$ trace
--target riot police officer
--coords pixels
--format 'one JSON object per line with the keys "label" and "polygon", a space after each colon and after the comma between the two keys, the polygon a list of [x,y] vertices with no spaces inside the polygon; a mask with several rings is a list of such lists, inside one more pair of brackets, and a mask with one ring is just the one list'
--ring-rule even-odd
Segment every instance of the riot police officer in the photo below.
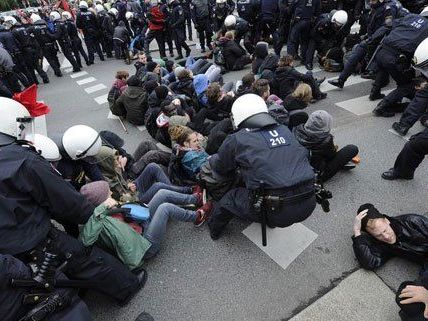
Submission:
{"label": "riot police officer", "polygon": [[115,27],[117,26],[117,22],[116,17],[117,17],[118,13],[117,9],[113,8],[111,8],[104,17],[101,23],[102,34],[104,39],[105,48],[106,52],[108,58],[112,56],[113,44],[113,36]]}
{"label": "riot police officer", "polygon": [[237,0],[236,4],[237,10],[239,17],[243,19],[248,22],[250,31],[250,38],[251,42],[254,46],[258,42],[258,38],[257,38],[259,34],[257,30],[259,26],[260,18],[261,0]]}
{"label": "riot police officer", "polygon": [[95,14],[91,11],[88,10],[88,5],[86,1],[80,1],[79,6],[80,10],[77,15],[76,22],[76,26],[83,31],[84,38],[88,51],[89,64],[94,64],[94,55],[96,51],[101,61],[104,61],[104,56],[101,49],[99,39],[99,24]]}
{"label": "riot police officer", "polygon": [[99,24],[100,28],[100,41],[103,52],[106,54],[107,58],[111,58],[112,56],[112,52],[113,48],[110,44],[108,40],[108,37],[106,37],[106,30],[104,30],[103,25],[105,24],[104,20],[109,18],[107,13],[103,5],[99,4],[98,3],[95,7],[97,14]]}
{"label": "riot police officer", "polygon": [[211,9],[209,5],[207,0],[192,0],[191,9],[192,19],[199,36],[200,44],[202,53],[205,52],[205,45],[212,51],[212,47],[211,43],[212,39],[211,16],[212,16]]}
{"label": "riot police officer", "polygon": [[89,60],[87,54],[82,45],[82,42],[79,36],[77,28],[72,17],[70,13],[66,11],[63,11],[61,15],[65,22],[67,29],[67,31],[71,41],[71,45],[74,56],[79,67],[80,68],[82,68],[82,64],[80,55],[83,55],[82,56],[85,61],[86,65],[89,65]]}
{"label": "riot police officer", "polygon": [[259,205],[265,208],[267,212],[265,218],[269,227],[285,227],[304,220],[312,214],[316,204],[314,189],[314,172],[309,163],[309,152],[298,143],[287,127],[279,124],[269,115],[266,104],[262,98],[254,94],[245,94],[237,99],[232,106],[232,121],[237,131],[226,138],[218,152],[208,160],[214,173],[223,177],[233,177],[239,168],[245,186],[232,189],[225,194],[220,201],[215,204],[209,223],[210,232],[213,239],[218,239],[228,223],[235,215],[251,221],[260,222],[264,219],[254,206],[254,196],[263,198]]}
{"label": "riot police officer", "polygon": [[70,38],[68,32],[67,27],[65,22],[61,21],[61,17],[60,13],[56,11],[52,11],[50,14],[50,18],[53,23],[54,27],[54,31],[52,34],[52,38],[58,41],[60,47],[63,53],[66,58],[71,64],[73,68],[73,72],[78,72],[81,70],[77,63],[75,58],[72,54],[72,46]]}
{"label": "riot police officer", "polygon": [[226,1],[228,0],[216,0],[216,3],[213,9],[213,16],[214,22],[213,20],[214,29],[217,33],[222,27],[227,16],[232,14],[234,10],[234,4],[233,7]]}
{"label": "riot police officer", "polygon": [[52,37],[49,31],[45,20],[41,19],[41,17],[35,14],[32,19],[33,20],[32,33],[42,49],[43,56],[45,57],[49,64],[54,70],[54,74],[58,77],[62,77],[62,73],[60,69],[60,64],[57,55],[57,50],[56,46],[55,41]]}
{"label": "riot police officer", "polygon": [[[52,261],[46,266],[50,269],[63,265],[62,271],[69,279],[88,281],[93,289],[101,292],[125,304],[144,284],[147,277],[144,271],[138,275],[134,274],[116,258],[96,247],[87,248],[78,240],[52,226],[51,218],[62,224],[85,224],[93,212],[94,206],[90,203],[58,174],[45,159],[43,159],[27,141],[33,139],[34,135],[31,131],[31,118],[26,108],[16,101],[6,98],[0,98],[2,113],[0,120],[0,182],[1,189],[0,198],[1,215],[0,224],[0,253],[18,256],[27,263],[38,253],[46,258],[46,251],[56,256],[55,265]],[[101,139],[96,131],[86,126],[88,130],[82,130],[81,126],[73,126],[64,133],[62,143],[68,154],[78,159],[95,155],[101,147]],[[107,205],[113,205],[110,199]]]}
{"label": "riot police officer", "polygon": [[278,3],[279,16],[278,17],[278,30],[277,28],[278,37],[277,41],[274,45],[274,50],[276,55],[280,57],[283,46],[287,41],[290,29],[291,13],[291,6],[294,0],[279,0]]}
{"label": "riot police officer", "polygon": [[[185,38],[191,41],[193,40],[192,31],[192,26],[191,11],[190,6],[191,8],[191,0],[179,0],[181,6],[182,6],[185,18],[185,24],[187,25],[188,33],[188,37]],[[185,31],[185,36],[186,34],[186,29]]]}
{"label": "riot police officer", "polygon": [[168,5],[172,6],[172,10],[171,14],[169,18],[170,19],[169,26],[173,34],[173,38],[175,42],[176,48],[178,55],[177,59],[183,59],[182,48],[184,48],[186,52],[186,57],[190,55],[191,50],[185,41],[185,17],[184,12],[181,6],[177,0],[170,0]]}
{"label": "riot police officer", "polygon": [[237,17],[233,15],[230,15],[226,17],[224,24],[226,31],[233,30],[235,31],[235,40],[239,45],[242,38],[244,41],[244,46],[247,51],[251,54],[253,54],[255,49],[254,43],[252,41],[250,30],[248,22],[243,19],[244,18]]}
{"label": "riot police officer", "polygon": [[340,0],[336,9],[343,10],[346,12],[348,16],[348,20],[346,24],[341,31],[343,34],[345,36],[350,33],[351,28],[354,23],[360,18],[364,7],[365,1],[363,0]]}

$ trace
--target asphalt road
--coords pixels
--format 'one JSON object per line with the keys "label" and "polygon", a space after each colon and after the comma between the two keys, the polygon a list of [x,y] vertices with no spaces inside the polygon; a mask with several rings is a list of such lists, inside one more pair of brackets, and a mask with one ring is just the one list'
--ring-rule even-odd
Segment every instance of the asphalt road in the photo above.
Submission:
{"label": "asphalt road", "polygon": [[[228,227],[224,236],[216,242],[211,240],[206,226],[195,228],[190,223],[170,222],[166,239],[159,256],[147,263],[149,278],[146,285],[126,307],[119,307],[104,297],[95,293],[88,293],[86,300],[96,321],[132,321],[141,311],[147,311],[157,320],[246,320],[250,321],[273,320],[287,320],[336,286],[345,277],[359,268],[353,254],[351,238],[353,218],[359,205],[368,202],[375,204],[382,212],[391,215],[407,213],[423,213],[427,212],[428,161],[417,170],[415,180],[390,182],[381,179],[380,174],[392,165],[405,140],[389,132],[392,122],[399,118],[376,118],[366,111],[371,111],[370,102],[364,96],[369,93],[371,81],[352,84],[341,90],[335,89],[329,90],[327,99],[310,105],[308,111],[322,109],[331,113],[334,119],[333,132],[339,146],[351,143],[360,147],[361,165],[349,172],[340,173],[327,184],[334,196],[331,202],[331,212],[327,214],[318,207],[310,218],[303,223],[304,232],[296,232],[296,238],[283,243],[280,235],[277,242],[272,242],[271,249],[288,258],[294,254],[287,266],[283,268],[275,255],[268,254],[242,233],[250,223],[234,220]],[[141,140],[149,139],[148,133],[126,123],[129,133],[125,134],[117,120],[107,118],[109,112],[108,105],[103,102],[117,70],[126,69],[133,73],[134,67],[125,65],[120,61],[110,59],[103,63],[99,62],[83,70],[88,73],[74,78],[71,72],[58,79],[49,71],[51,84],[40,86],[39,97],[51,107],[52,111],[47,117],[48,134],[60,132],[75,124],[86,124],[98,130],[108,129],[122,136],[126,142],[126,148],[132,152]],[[395,289],[402,280],[417,278],[417,267],[395,259],[376,273],[389,288]],[[225,74],[225,81],[240,79],[249,69]],[[316,77],[335,77],[334,73],[314,72]],[[414,134],[419,128],[419,124],[412,129]],[[301,238],[303,243],[294,242],[297,238]]]}

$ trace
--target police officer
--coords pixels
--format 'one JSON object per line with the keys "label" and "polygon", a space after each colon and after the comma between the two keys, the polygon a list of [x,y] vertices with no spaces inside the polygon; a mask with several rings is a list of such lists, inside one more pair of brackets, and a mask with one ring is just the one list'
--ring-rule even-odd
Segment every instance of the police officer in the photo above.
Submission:
{"label": "police officer", "polygon": [[106,32],[103,27],[105,18],[106,19],[108,19],[108,15],[107,12],[102,4],[97,4],[95,7],[97,14],[99,24],[100,28],[100,41],[103,52],[105,53],[108,58],[112,58],[112,52],[113,48],[108,41],[106,36]]}
{"label": "police officer", "polygon": [[292,5],[291,10],[292,14],[291,25],[291,29],[287,45],[287,53],[295,57],[296,59],[298,52],[298,48],[300,44],[301,55],[303,64],[306,56],[306,52],[309,40],[309,36],[311,24],[320,13],[320,0],[296,0]]}
{"label": "police officer", "polygon": [[185,17],[184,12],[181,6],[177,0],[169,0],[169,4],[172,8],[171,14],[169,18],[170,19],[169,26],[171,29],[175,43],[178,56],[176,59],[183,59],[182,48],[184,48],[186,52],[186,57],[190,55],[191,50],[185,41]]}
{"label": "police officer", "polygon": [[348,18],[346,11],[342,10],[334,11],[329,14],[322,14],[316,19],[315,24],[310,33],[310,39],[307,50],[305,60],[306,65],[305,66],[307,70],[313,70],[313,60],[316,49],[318,54],[322,56],[329,50],[340,47],[344,37],[344,33],[340,32],[342,28],[344,28],[347,22]]}
{"label": "police officer", "polygon": [[386,96],[377,106],[373,111],[374,116],[393,117],[395,113],[387,109],[392,105],[401,101],[403,97],[413,97],[414,93],[414,87],[412,81],[414,77],[414,71],[411,67],[411,62],[416,49],[420,43],[428,37],[428,20],[420,15],[413,14],[409,14],[404,17],[396,20],[390,33],[384,38],[375,58],[378,69],[375,81],[372,88],[372,93],[376,92],[380,94],[380,90],[386,79],[390,76],[394,79],[397,84],[397,88]]}
{"label": "police officer", "polygon": [[[190,6],[191,8],[191,0],[179,0],[181,6],[182,6],[185,18],[185,22],[187,26],[188,32],[188,37],[185,38],[191,41],[193,40],[192,31],[192,26],[191,11]],[[186,35],[186,31],[185,29],[185,33]]]}
{"label": "police officer", "polygon": [[283,46],[287,41],[290,29],[291,11],[291,6],[294,0],[279,0],[278,3],[279,16],[278,17],[278,25],[277,29],[278,37],[277,41],[274,45],[274,50],[276,55],[280,57]]}
{"label": "police officer", "polygon": [[[393,10],[394,8],[388,5],[382,0],[370,0],[370,7],[371,9],[368,17],[367,34],[363,37],[363,41],[352,49],[352,52],[345,64],[344,68],[340,74],[338,79],[327,81],[331,84],[342,89],[347,79],[356,71],[357,65],[361,63],[365,64],[363,61],[365,56],[368,61],[372,56],[375,50],[387,29],[380,27],[392,27],[392,23],[396,16],[396,12]],[[373,94],[369,98],[373,100],[378,99],[378,93],[373,92]]]}
{"label": "police officer", "polygon": [[236,5],[237,10],[239,17],[243,19],[248,22],[250,31],[250,39],[253,46],[258,42],[258,38],[259,34],[257,30],[259,27],[260,18],[261,2],[260,0],[237,0]]}
{"label": "police officer", "polygon": [[265,41],[272,36],[272,41],[274,45],[278,42],[278,37],[277,26],[279,15],[278,0],[261,0],[260,26],[259,31],[261,35],[261,38]]}
{"label": "police officer", "polygon": [[3,48],[1,41],[0,44],[0,79],[2,83],[0,89],[0,96],[5,97],[12,98],[13,94],[16,93],[21,92],[21,87],[19,83],[19,79],[14,71],[15,65],[11,56],[7,50]]}
{"label": "police officer", "polygon": [[49,79],[46,73],[42,67],[42,61],[43,57],[41,53],[41,49],[37,42],[31,34],[31,27],[27,28],[19,23],[16,23],[12,28],[12,33],[25,59],[25,61],[30,78],[31,83],[38,84],[37,76],[35,74],[35,69],[43,80],[44,83],[49,83]]}
{"label": "police officer", "polygon": [[80,10],[78,14],[76,20],[76,26],[83,31],[84,38],[88,51],[89,64],[94,64],[94,55],[96,51],[101,61],[104,61],[104,56],[102,52],[98,38],[99,34],[99,24],[95,14],[91,11],[88,10],[88,5],[86,1],[80,1],[79,6]]}
{"label": "police officer", "polygon": [[[0,226],[0,253],[13,255],[21,258],[26,263],[33,259],[35,252],[44,254],[48,251],[56,256],[57,266],[64,264],[62,271],[69,279],[88,281],[94,290],[104,293],[124,304],[144,285],[146,278],[144,271],[138,275],[134,274],[116,258],[96,247],[87,248],[78,240],[52,226],[51,218],[62,224],[85,224],[93,212],[94,207],[56,172],[47,161],[40,156],[27,140],[33,140],[32,126],[27,121],[31,119],[26,108],[16,101],[6,98],[0,98],[2,113],[0,120],[0,182],[1,189],[0,200],[1,213]],[[101,140],[97,132],[89,127],[85,132],[80,126],[69,128],[64,134],[62,143],[69,154],[76,158],[82,158],[95,155],[101,147]],[[113,206],[114,202],[110,199],[105,205]],[[17,127],[17,117],[21,121]]]}
{"label": "police officer", "polygon": [[101,22],[102,35],[104,39],[105,48],[107,56],[108,57],[112,57],[113,43],[113,38],[114,30],[117,25],[117,21],[116,18],[118,14],[118,13],[117,9],[113,8],[111,8],[103,18]]}
{"label": "police officer", "polygon": [[226,1],[228,0],[216,0],[216,2],[213,11],[213,16],[214,22],[213,20],[214,29],[217,33],[222,27],[227,16],[232,14],[234,9],[234,4],[233,7]]}
{"label": "police officer", "polygon": [[309,163],[309,152],[298,143],[287,127],[279,124],[268,114],[268,110],[264,101],[260,96],[253,94],[245,94],[237,99],[232,106],[232,117],[234,126],[239,130],[233,134],[229,135],[223,143],[218,152],[209,159],[213,172],[224,177],[233,177],[239,168],[245,186],[232,189],[225,194],[220,201],[215,204],[209,224],[212,239],[218,239],[228,223],[235,215],[251,221],[260,222],[262,217],[253,207],[253,192],[263,190],[263,201],[260,205],[267,210],[267,225],[271,227],[285,227],[304,220],[312,214],[316,204],[313,184],[314,172]]}
{"label": "police officer", "polygon": [[63,11],[61,15],[66,25],[68,34],[71,41],[71,45],[74,56],[78,66],[80,68],[84,67],[82,65],[80,54],[81,55],[85,61],[86,65],[89,65],[89,59],[86,52],[82,46],[82,42],[79,36],[77,28],[71,15],[68,11]]}
{"label": "police officer", "polygon": [[254,54],[255,47],[252,41],[248,22],[243,19],[244,18],[237,17],[233,15],[230,15],[226,17],[224,24],[225,31],[234,30],[235,32],[235,40],[239,46],[241,39],[244,39],[244,47],[250,54]]}
{"label": "police officer", "polygon": [[77,63],[75,58],[72,53],[72,46],[67,27],[65,22],[61,21],[61,17],[60,13],[56,11],[52,11],[50,14],[50,18],[53,23],[54,27],[54,31],[52,34],[52,38],[58,41],[60,47],[63,53],[66,58],[71,64],[73,68],[73,72],[79,72],[81,69]]}
{"label": "police officer", "polygon": [[49,31],[45,20],[41,19],[41,17],[37,15],[32,15],[33,24],[32,29],[32,33],[42,49],[43,56],[45,57],[49,64],[54,70],[54,74],[58,77],[62,77],[62,73],[60,69],[60,64],[57,55],[57,50],[56,46],[55,41]]}
{"label": "police officer", "polygon": [[212,16],[211,9],[208,3],[208,0],[192,0],[191,9],[192,19],[199,36],[200,44],[202,53],[205,52],[205,45],[212,51],[212,47],[211,43],[212,39],[211,16]]}
{"label": "police officer", "polygon": [[168,14],[166,6],[156,0],[153,0],[147,14],[148,24],[148,30],[145,37],[144,48],[146,55],[150,53],[149,49],[150,44],[155,38],[158,45],[159,51],[161,58],[166,57],[165,46],[165,33],[166,21]]}
{"label": "police officer", "polygon": [[343,34],[345,36],[350,33],[352,25],[360,18],[364,7],[365,1],[363,0],[340,0],[338,3],[337,9],[342,10],[344,10],[348,15],[348,20],[346,24],[341,31]]}

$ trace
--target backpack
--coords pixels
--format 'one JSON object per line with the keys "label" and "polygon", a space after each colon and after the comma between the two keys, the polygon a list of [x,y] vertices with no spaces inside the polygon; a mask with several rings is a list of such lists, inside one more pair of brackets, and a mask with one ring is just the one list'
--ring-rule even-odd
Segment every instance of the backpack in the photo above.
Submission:
{"label": "backpack", "polygon": [[219,66],[225,66],[226,62],[222,51],[220,47],[215,47],[213,51],[214,63]]}
{"label": "backpack", "polygon": [[174,147],[171,154],[171,158],[168,167],[168,175],[173,183],[177,185],[195,185],[195,180],[189,177],[189,176],[182,166],[181,161],[186,151],[183,151],[178,148]]}

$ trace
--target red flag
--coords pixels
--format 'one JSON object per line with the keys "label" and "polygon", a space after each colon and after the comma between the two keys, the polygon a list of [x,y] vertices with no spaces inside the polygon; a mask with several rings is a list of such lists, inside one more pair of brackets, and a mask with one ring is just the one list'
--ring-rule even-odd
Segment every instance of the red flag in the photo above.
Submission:
{"label": "red flag", "polygon": [[47,114],[50,112],[50,108],[45,104],[41,102],[36,102],[37,96],[37,86],[34,84],[22,91],[22,92],[14,94],[13,99],[19,102],[26,107],[32,117],[35,117]]}

